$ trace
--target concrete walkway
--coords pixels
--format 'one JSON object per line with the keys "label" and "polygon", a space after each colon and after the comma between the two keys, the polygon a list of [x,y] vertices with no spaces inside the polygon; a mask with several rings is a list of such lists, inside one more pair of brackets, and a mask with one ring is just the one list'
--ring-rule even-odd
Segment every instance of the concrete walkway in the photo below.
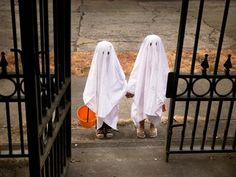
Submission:
{"label": "concrete walkway", "polygon": [[[197,177],[235,177],[236,154],[222,154],[218,155],[214,154],[194,154],[170,155],[169,163],[165,163],[165,145],[167,125],[167,113],[164,114],[162,122],[158,127],[158,137],[154,138],[136,139],[135,128],[130,118],[130,114],[131,100],[124,97],[121,101],[120,106],[120,120],[118,124],[119,131],[114,132],[114,136],[113,139],[106,139],[102,140],[96,139],[94,128],[86,129],[78,125],[75,113],[77,107],[83,104],[82,98],[82,94],[86,80],[86,77],[72,77],[72,116],[73,120],[72,137],[72,157],[68,173],[68,177],[145,177]],[[186,137],[190,137],[192,129],[193,122],[190,117],[188,120],[188,127],[186,130]],[[204,119],[199,121],[198,126],[199,131],[196,136],[201,136],[201,131],[204,124]],[[175,132],[172,137],[178,141],[181,132]],[[184,109],[180,104],[178,112]],[[148,123],[145,124],[147,129],[146,133],[148,134]],[[194,104],[189,108],[194,110]],[[211,108],[213,109],[217,109],[216,105]],[[218,134],[219,138],[222,135]]]}
{"label": "concrete walkway", "polygon": [[[115,135],[113,139],[98,140],[95,136],[95,128],[86,129],[78,125],[78,121],[76,117],[76,109],[83,104],[82,95],[84,87],[86,81],[86,77],[78,77],[72,76],[72,157],[68,173],[68,177],[75,177],[79,176],[88,177],[140,177],[147,176],[154,177],[158,176],[169,177],[174,176],[197,177],[197,176],[210,177],[234,177],[235,175],[236,155],[223,154],[221,155],[211,154],[171,155],[169,164],[165,162],[165,145],[167,126],[167,113],[164,114],[162,122],[158,127],[158,136],[155,138],[137,139],[134,125],[130,118],[131,99],[123,98],[120,103],[120,119],[118,125],[119,131],[114,132]],[[28,167],[27,160],[17,162],[14,159],[14,163],[5,163],[0,161],[0,177],[28,177]],[[191,137],[193,122],[192,114],[194,114],[195,104],[190,104],[190,114],[188,118],[188,125],[186,129],[186,139]],[[202,103],[197,129],[196,138],[201,138],[204,123],[203,110],[206,106]],[[217,104],[213,104],[212,111],[212,118],[208,125],[214,126],[214,117],[217,112]],[[182,130],[181,128],[172,135],[174,140],[178,141]],[[178,105],[177,113],[181,115],[184,109],[183,105]],[[231,126],[236,126],[236,117],[234,113]],[[218,138],[222,137],[224,127],[219,129]],[[232,127],[229,136],[233,138],[235,127]],[[212,136],[213,127],[209,127],[208,136]],[[181,123],[181,116],[178,120],[176,117],[175,123]],[[227,111],[223,111],[221,115],[226,117]],[[149,124],[146,122],[147,134]],[[221,121],[222,125],[226,122]],[[228,108],[227,104],[223,104]],[[14,124],[17,124],[16,119]],[[236,104],[234,109],[236,111]]]}
{"label": "concrete walkway", "polygon": [[171,156],[169,163],[165,163],[165,152],[163,146],[158,145],[158,141],[154,142],[149,142],[137,141],[132,143],[128,142],[119,144],[119,142],[109,142],[106,139],[102,146],[86,146],[75,148],[73,148],[73,154],[68,173],[68,177],[235,177],[236,156],[224,155],[201,155],[197,154],[193,155],[175,155]]}

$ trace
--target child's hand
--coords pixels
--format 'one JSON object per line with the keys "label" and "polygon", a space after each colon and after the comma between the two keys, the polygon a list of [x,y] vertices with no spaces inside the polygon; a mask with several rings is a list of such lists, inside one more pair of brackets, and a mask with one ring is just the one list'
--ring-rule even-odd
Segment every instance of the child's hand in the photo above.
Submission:
{"label": "child's hand", "polygon": [[132,98],[134,95],[134,94],[127,92],[125,96],[128,98]]}
{"label": "child's hand", "polygon": [[165,112],[166,111],[166,107],[164,103],[162,106],[162,112]]}

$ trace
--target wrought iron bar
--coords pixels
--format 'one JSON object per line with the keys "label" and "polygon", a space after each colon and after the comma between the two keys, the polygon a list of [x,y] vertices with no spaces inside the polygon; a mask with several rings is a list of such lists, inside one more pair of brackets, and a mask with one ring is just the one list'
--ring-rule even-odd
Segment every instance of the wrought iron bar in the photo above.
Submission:
{"label": "wrought iron bar", "polygon": [[[228,113],[226,126],[224,132],[223,142],[222,145],[222,149],[225,149],[225,147],[228,135],[228,132],[231,120],[233,110],[234,106],[234,101],[231,101],[230,104],[229,111]],[[228,77],[229,76],[230,70],[231,67],[232,69],[231,56],[232,55],[228,55],[228,58],[224,64],[225,69],[225,73]],[[234,85],[236,86],[236,81],[235,83],[232,87],[233,87],[233,91],[232,96],[235,97],[236,92],[236,88],[234,90]]]}
{"label": "wrought iron bar", "polygon": [[53,22],[54,38],[54,64],[55,68],[54,66],[55,82],[54,80],[55,84],[54,83],[55,87],[55,93],[58,94],[59,90],[59,29],[60,27],[58,15],[60,14],[58,7],[58,3],[60,3],[56,0],[53,0]]}
{"label": "wrought iron bar", "polygon": [[[61,89],[62,85],[65,81],[65,35],[65,30],[66,26],[64,25],[58,29],[59,36],[59,46],[60,50],[58,51],[59,53],[59,85]],[[58,9],[60,13],[58,14],[59,16],[60,21],[64,24],[65,24],[65,2],[64,0],[58,5]]]}
{"label": "wrought iron bar", "polygon": [[[185,101],[189,101],[187,100],[192,101],[199,101],[197,100],[204,101],[208,101],[208,102],[212,101],[210,102],[215,101],[222,101],[222,97],[189,97],[191,98],[187,97],[180,97],[176,98],[176,101],[183,101],[181,102]],[[236,99],[233,97],[226,97],[225,96],[224,101],[231,101]],[[207,110],[208,109],[211,109],[211,105],[209,105],[210,108],[208,108],[208,106],[207,105]]]}
{"label": "wrought iron bar", "polygon": [[184,154],[193,153],[191,154],[196,153],[202,153],[202,154],[206,153],[204,154],[209,153],[234,153],[236,152],[235,149],[231,149],[233,150],[230,149],[226,150],[227,149],[223,150],[216,150],[218,149],[212,150],[208,149],[204,150],[193,150],[195,151],[191,150],[182,150],[184,151],[174,150],[174,149],[168,153],[173,154]]}
{"label": "wrought iron bar", "polygon": [[181,134],[180,149],[181,151],[183,148],[183,146],[185,135],[186,126],[188,114],[189,105],[189,101],[187,101],[185,107],[184,119],[183,124],[183,128]]}
{"label": "wrought iron bar", "polygon": [[195,66],[196,57],[198,46],[199,37],[200,33],[201,23],[202,17],[204,6],[204,0],[200,0],[198,15],[196,30],[195,34],[195,38],[193,52],[192,61],[191,70],[191,74],[194,74],[194,70]]}
{"label": "wrought iron bar", "polygon": [[198,118],[200,107],[200,103],[202,102],[198,101],[197,102],[196,109],[195,113],[194,122],[192,133],[192,135],[190,149],[193,150],[194,143],[195,139],[196,130],[198,122]]}
{"label": "wrought iron bar", "polygon": [[208,128],[209,118],[210,118],[211,106],[210,107],[208,103],[208,105],[206,115],[205,120],[203,132],[203,136],[201,146],[201,150],[203,150],[205,145],[206,137]]}
{"label": "wrought iron bar", "polygon": [[[41,72],[44,76],[45,74],[45,46],[44,48],[45,44],[45,40],[44,42],[45,37],[44,34],[45,36],[44,27],[44,2],[43,0],[39,0],[39,15],[40,19],[39,17],[40,24],[39,22],[40,26],[40,45],[41,49],[40,47],[41,52],[38,53],[41,55]],[[42,78],[42,84],[44,88],[46,84],[46,78]]]}
{"label": "wrought iron bar", "polygon": [[47,107],[50,108],[51,106],[52,98],[51,93],[52,95],[51,90],[51,82],[50,65],[50,55],[49,51],[50,53],[49,42],[49,30],[48,13],[48,0],[44,0],[44,29],[45,35],[44,33],[45,37],[45,51],[46,67],[46,80],[47,80],[46,84],[47,90]]}
{"label": "wrought iron bar", "polygon": [[50,177],[50,157],[49,155],[45,163],[45,177]]}
{"label": "wrought iron bar", "polygon": [[66,120],[64,120],[63,127],[63,137],[62,135],[63,139],[63,143],[62,141],[63,147],[63,165],[66,166],[67,165],[66,161],[67,163],[66,149],[66,137],[67,139],[66,134]]}
{"label": "wrought iron bar", "polygon": [[224,132],[223,141],[222,145],[222,149],[225,149],[226,142],[227,140],[228,132],[232,116],[232,113],[234,105],[234,101],[232,101],[231,100],[230,105],[227,118],[226,126]]}
{"label": "wrought iron bar", "polygon": [[38,136],[38,127],[41,117],[41,111],[40,88],[40,78],[38,54],[38,40],[37,36],[38,32],[37,30],[36,1],[34,0],[25,0],[23,1],[19,1],[19,7],[21,33],[22,53],[22,57],[23,67],[25,82],[25,90],[26,108],[27,130],[28,140],[29,158],[29,162],[30,176],[35,177],[41,177],[40,162],[40,148],[39,146],[40,142]]}
{"label": "wrought iron bar", "polygon": [[214,149],[215,145],[215,143],[217,135],[218,129],[220,118],[221,112],[222,110],[223,100],[219,101],[219,102],[217,114],[215,125],[213,136],[213,138],[211,148]]}
{"label": "wrought iron bar", "polygon": [[[175,64],[174,73],[175,71],[175,76],[178,76],[179,74],[180,66],[181,62],[183,45],[184,39],[185,30],[187,17],[189,0],[183,0],[182,3],[180,20],[179,31],[177,46],[177,50]],[[168,128],[167,134],[166,151],[166,161],[168,161],[172,135],[172,127],[175,107],[175,99],[174,97],[170,99],[170,108],[168,118],[168,124],[167,128]],[[175,82],[177,86],[178,84],[178,79],[175,79]],[[176,96],[177,89],[177,87],[174,91],[174,92]]]}
{"label": "wrought iron bar", "polygon": [[217,74],[218,70],[218,69],[220,58],[221,51],[223,42],[224,36],[226,25],[228,14],[229,6],[230,4],[230,0],[226,0],[225,5],[224,13],[222,23],[220,35],[218,44],[218,48],[217,51],[215,64],[214,69],[214,74]]}
{"label": "wrought iron bar", "polygon": [[54,161],[54,146],[52,146],[49,156],[50,158],[50,177],[54,177],[55,175],[55,171],[54,166],[55,168]]}
{"label": "wrought iron bar", "polygon": [[236,131],[235,129],[234,138],[234,139],[232,147],[235,151],[236,147]]}
{"label": "wrought iron bar", "polygon": [[[66,45],[65,50],[65,63],[66,69],[65,67],[66,71],[65,76],[67,77],[71,77],[71,27],[70,29],[71,25],[71,0],[66,0],[65,6],[65,10],[67,15],[65,15],[65,47]],[[70,96],[69,94],[69,98],[71,98]]]}
{"label": "wrought iron bar", "polygon": [[56,169],[56,176],[60,176],[60,173],[59,164],[60,166],[59,161],[59,157],[60,155],[59,150],[59,146],[58,137],[57,135],[55,143],[56,149],[56,165],[55,163]]}
{"label": "wrought iron bar", "polygon": [[9,102],[6,102],[6,111],[7,125],[8,139],[9,153],[11,156],[12,154],[12,139],[11,126],[10,113],[10,109]]}

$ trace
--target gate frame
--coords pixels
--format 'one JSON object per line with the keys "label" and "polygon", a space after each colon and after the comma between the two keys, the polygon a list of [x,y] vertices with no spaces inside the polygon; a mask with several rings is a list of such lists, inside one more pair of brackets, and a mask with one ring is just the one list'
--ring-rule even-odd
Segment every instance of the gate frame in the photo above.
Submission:
{"label": "gate frame", "polygon": [[[51,105],[50,103],[51,99],[46,105],[43,101],[42,90],[40,80],[40,70],[38,52],[38,36],[37,9],[36,0],[24,0],[19,2],[20,23],[21,31],[22,55],[22,59],[24,78],[25,95],[26,113],[27,127],[29,162],[30,177],[53,176],[66,176],[66,170],[64,170],[64,166],[68,167],[68,161],[71,156],[71,68],[71,17],[71,0],[53,0],[54,25],[54,40],[55,58],[57,57],[55,74],[57,87],[56,94]],[[53,111],[62,104],[64,114],[58,117],[58,122],[53,130],[51,123],[50,122],[53,118]],[[48,130],[48,134],[50,137],[44,148],[43,146],[41,137],[48,124],[51,125]],[[61,153],[65,155],[62,157],[58,157],[56,156]],[[58,72],[61,68],[64,72]],[[48,3],[47,0],[42,2]],[[47,113],[45,111],[47,106]],[[57,18],[63,18],[60,20]]]}
{"label": "gate frame", "polygon": [[[207,58],[208,56],[206,53],[205,58],[201,65],[203,68],[202,75],[194,74],[195,63],[198,45],[199,36],[203,10],[204,6],[204,0],[200,0],[198,16],[195,37],[191,70],[190,74],[181,74],[180,70],[182,54],[185,32],[186,23],[188,11],[189,0],[182,0],[181,14],[180,18],[179,31],[177,46],[176,58],[174,67],[174,71],[169,73],[168,78],[166,97],[170,99],[169,109],[167,130],[166,149],[166,162],[168,162],[170,154],[197,153],[217,153],[236,152],[235,143],[236,145],[236,133],[235,135],[232,147],[232,149],[225,149],[225,147],[229,125],[232,113],[233,105],[236,100],[235,92],[236,88],[235,82],[232,87],[233,87],[231,92],[232,96],[227,98],[221,95],[217,97],[214,97],[214,90],[216,86],[217,79],[227,78],[236,81],[236,75],[230,75],[229,73],[231,64],[230,59],[231,55],[229,55],[227,60],[224,65],[225,69],[225,75],[221,75],[217,73],[219,64],[220,57],[223,41],[226,24],[227,20],[228,12],[230,4],[230,0],[226,0],[220,35],[219,40],[214,70],[213,74],[206,74],[206,70],[208,66]],[[207,123],[205,124],[202,143],[201,148],[198,150],[193,149],[195,137],[196,126],[197,122],[194,123],[193,134],[192,136],[190,150],[183,150],[184,133],[185,131],[187,116],[187,112],[189,105],[189,101],[198,101],[198,106],[196,110],[200,108],[200,101],[208,101],[208,107],[206,121],[208,120],[212,101],[220,101],[221,106],[218,107],[218,111],[216,121],[213,138],[213,142],[210,150],[204,149],[207,127]],[[215,145],[215,141],[217,133],[221,110],[223,101],[231,101],[231,105],[229,111],[226,128],[224,134],[222,149],[218,150],[214,149]],[[192,85],[194,79],[196,80],[200,78],[204,78],[208,79],[211,85],[209,91],[210,97],[205,99],[205,95],[193,98],[189,96],[193,90]],[[175,109],[175,105],[177,101],[186,102],[185,113],[185,121],[181,124],[173,124]],[[179,149],[175,150],[171,150],[172,134],[172,129],[175,127],[179,127],[183,126],[180,145]],[[177,95],[178,83],[178,78],[189,79],[189,81],[186,87],[187,97],[181,97],[181,95]],[[198,113],[196,113],[195,117],[198,117]]]}

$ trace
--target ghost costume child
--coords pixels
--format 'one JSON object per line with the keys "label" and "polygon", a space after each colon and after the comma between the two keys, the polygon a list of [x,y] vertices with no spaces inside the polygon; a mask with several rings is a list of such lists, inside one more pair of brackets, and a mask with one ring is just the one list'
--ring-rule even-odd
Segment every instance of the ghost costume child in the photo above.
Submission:
{"label": "ghost costume child", "polygon": [[90,109],[96,113],[97,119],[97,129],[101,129],[104,124],[114,129],[117,129],[118,115],[118,103],[121,98],[125,93],[127,84],[124,73],[122,69],[114,49],[112,44],[107,41],[102,41],[97,44],[88,76],[86,84],[83,95],[84,102]]}
{"label": "ghost costume child", "polygon": [[169,70],[167,59],[164,47],[162,41],[160,37],[156,35],[148,35],[142,43],[129,79],[127,91],[129,93],[134,94],[132,107],[131,110],[131,116],[137,128],[140,126],[140,122],[146,119],[148,119],[152,124],[156,126],[160,121],[162,114],[162,107],[165,103],[165,95],[166,91],[167,77]]}

